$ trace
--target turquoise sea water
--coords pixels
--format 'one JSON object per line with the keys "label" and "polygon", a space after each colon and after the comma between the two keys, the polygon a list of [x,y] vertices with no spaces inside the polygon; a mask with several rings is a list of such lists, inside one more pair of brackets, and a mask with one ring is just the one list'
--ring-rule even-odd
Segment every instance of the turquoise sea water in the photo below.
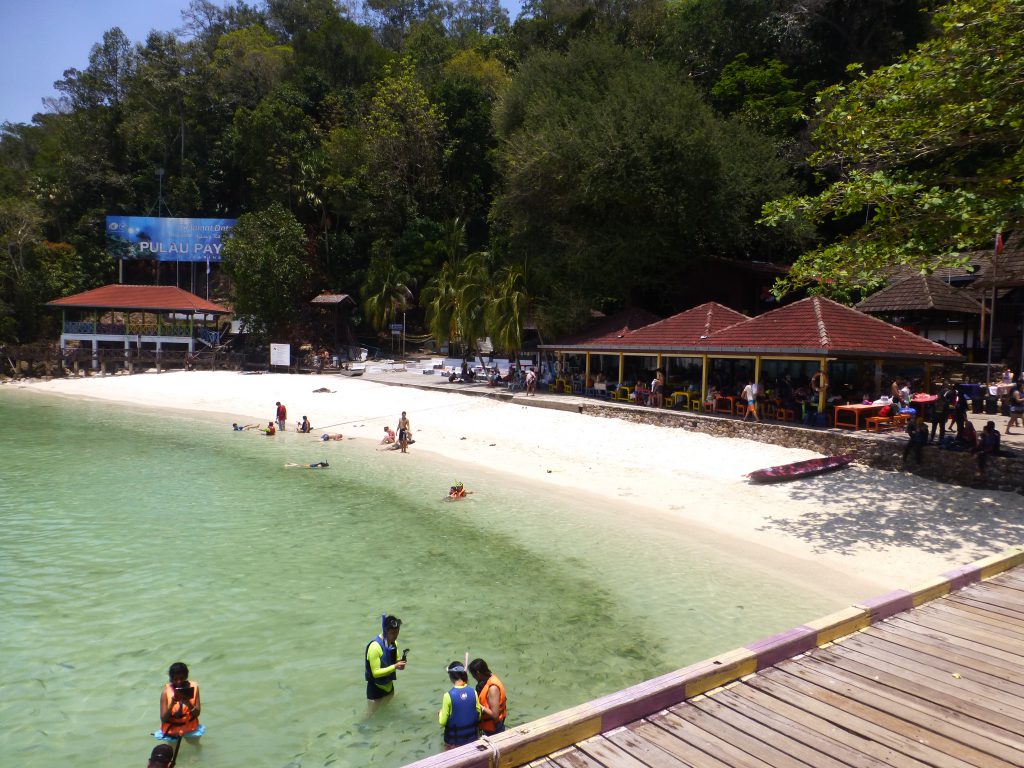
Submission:
{"label": "turquoise sea water", "polygon": [[[397,766],[441,750],[437,713],[450,660],[482,656],[507,683],[511,725],[528,721],[774,633],[841,607],[694,540],[670,520],[627,511],[609,515],[601,498],[552,492],[413,452],[406,456],[379,453],[361,440],[322,444],[292,433],[272,438],[238,432],[206,415],[146,410],[0,390],[0,680],[0,753],[3,763],[24,767],[142,765],[155,742],[148,734],[158,726],[158,696],[172,661],[185,660],[201,687],[206,734],[200,746],[182,745],[179,766]],[[385,610],[405,620],[398,646],[412,649],[393,702],[367,720],[362,655]],[[447,503],[441,499],[456,477],[475,493],[463,502]],[[283,463],[325,460],[328,470],[285,469]]]}

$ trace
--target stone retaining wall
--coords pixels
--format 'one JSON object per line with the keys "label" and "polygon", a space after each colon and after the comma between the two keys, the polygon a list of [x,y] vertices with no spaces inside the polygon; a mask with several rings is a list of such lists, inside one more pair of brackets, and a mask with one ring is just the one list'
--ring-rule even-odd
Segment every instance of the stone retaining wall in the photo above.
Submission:
{"label": "stone retaining wall", "polygon": [[1000,490],[1024,492],[1024,457],[990,457],[981,481],[974,477],[977,467],[975,455],[969,453],[940,450],[932,445],[923,447],[923,460],[919,466],[912,457],[904,465],[901,455],[908,439],[902,432],[872,433],[807,428],[774,422],[744,422],[738,419],[669,410],[661,410],[595,401],[585,401],[580,412],[591,416],[622,419],[630,422],[677,428],[716,436],[738,438],[809,450],[826,455],[852,454],[857,462],[874,468],[896,471],[909,471],[927,478],[949,483]]}

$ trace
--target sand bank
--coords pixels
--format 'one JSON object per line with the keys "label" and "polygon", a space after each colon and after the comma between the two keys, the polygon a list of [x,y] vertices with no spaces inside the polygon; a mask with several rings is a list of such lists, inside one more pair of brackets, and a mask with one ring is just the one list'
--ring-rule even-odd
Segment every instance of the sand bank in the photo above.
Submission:
{"label": "sand bank", "polygon": [[[249,423],[271,421],[278,399],[288,407],[289,431],[282,439],[315,441],[324,431],[374,443],[407,410],[417,442],[407,455],[385,452],[381,460],[415,462],[424,453],[592,496],[605,512],[632,506],[650,515],[664,515],[696,536],[836,595],[844,603],[915,584],[949,569],[1024,542],[1024,506],[1019,495],[938,484],[907,473],[883,472],[855,466],[838,473],[776,486],[751,486],[742,476],[756,468],[814,457],[809,451],[539,408],[452,393],[392,386],[385,382],[342,377],[275,374],[250,375],[223,371],[58,379],[7,384],[28,391],[210,413],[212,418]],[[313,423],[315,435],[295,435],[295,423],[305,415]]]}

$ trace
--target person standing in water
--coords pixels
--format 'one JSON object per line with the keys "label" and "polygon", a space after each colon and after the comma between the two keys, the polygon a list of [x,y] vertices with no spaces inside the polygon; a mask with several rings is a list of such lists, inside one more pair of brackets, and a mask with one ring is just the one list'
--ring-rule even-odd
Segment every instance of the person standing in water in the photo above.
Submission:
{"label": "person standing in water", "polygon": [[469,671],[477,682],[476,688],[480,710],[480,716],[479,727],[485,736],[503,732],[505,728],[506,710],[506,694],[504,686],[501,680],[491,672],[486,662],[480,657],[470,662]]}
{"label": "person standing in water", "polygon": [[439,713],[439,723],[443,729],[445,749],[449,750],[462,745],[469,744],[476,740],[481,710],[475,690],[468,686],[467,670],[462,662],[454,661],[447,668],[448,674],[452,687],[443,694],[441,709]]}
{"label": "person standing in water", "polygon": [[397,425],[398,442],[402,453],[406,453],[411,430],[410,422],[405,411],[403,411]]}
{"label": "person standing in water", "polygon": [[277,400],[276,405],[276,419],[279,431],[285,432],[287,419],[287,407]]}
{"label": "person standing in water", "polygon": [[159,732],[162,737],[174,737],[199,738],[205,729],[199,723],[201,704],[198,684],[188,678],[189,668],[182,662],[176,662],[170,666],[168,672],[169,682],[165,685],[160,698],[160,711],[161,731]]}
{"label": "person standing in water", "polygon": [[402,622],[398,617],[383,614],[381,621],[382,632],[367,644],[364,656],[365,665],[366,695],[369,701],[374,702],[391,697],[394,692],[394,682],[397,677],[397,671],[405,668],[406,664],[405,655],[399,660],[396,643]]}

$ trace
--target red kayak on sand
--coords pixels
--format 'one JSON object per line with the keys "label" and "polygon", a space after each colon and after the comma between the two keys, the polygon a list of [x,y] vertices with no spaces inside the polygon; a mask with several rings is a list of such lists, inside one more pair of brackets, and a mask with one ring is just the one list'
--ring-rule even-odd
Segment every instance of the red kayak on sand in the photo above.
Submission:
{"label": "red kayak on sand", "polygon": [[787,481],[831,471],[845,466],[852,462],[853,457],[849,455],[841,455],[807,460],[765,468],[744,475],[753,482],[763,483]]}

